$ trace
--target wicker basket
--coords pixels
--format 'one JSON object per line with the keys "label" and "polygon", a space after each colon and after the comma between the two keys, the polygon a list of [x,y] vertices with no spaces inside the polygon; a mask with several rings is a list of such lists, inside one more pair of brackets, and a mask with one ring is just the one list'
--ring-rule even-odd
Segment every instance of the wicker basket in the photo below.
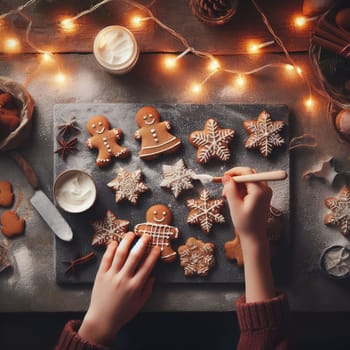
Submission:
{"label": "wicker basket", "polygon": [[[324,62],[325,58],[334,60],[346,60],[346,59],[339,56],[335,53],[326,50],[313,41],[313,35],[311,35],[309,54],[312,65],[317,78],[322,88],[336,105],[341,108],[346,109],[350,109],[350,92],[349,87],[345,85],[345,81],[350,81],[350,73],[347,77],[342,73],[338,73],[332,74],[326,71],[324,67],[322,67],[322,62]],[[339,10],[347,6],[348,0],[338,2],[335,6],[330,9],[323,15],[319,19],[315,26],[318,26],[321,21],[326,21],[335,26],[335,16]],[[338,81],[331,80],[335,77],[337,77]],[[350,60],[347,60],[347,62],[350,68]]]}
{"label": "wicker basket", "polygon": [[16,148],[20,146],[27,138],[30,134],[32,122],[32,116],[34,107],[34,103],[33,99],[26,89],[20,84],[6,77],[0,77],[0,91],[7,92],[14,96],[21,104],[20,123],[17,128],[13,131],[4,139],[0,141],[0,152],[8,151]]}

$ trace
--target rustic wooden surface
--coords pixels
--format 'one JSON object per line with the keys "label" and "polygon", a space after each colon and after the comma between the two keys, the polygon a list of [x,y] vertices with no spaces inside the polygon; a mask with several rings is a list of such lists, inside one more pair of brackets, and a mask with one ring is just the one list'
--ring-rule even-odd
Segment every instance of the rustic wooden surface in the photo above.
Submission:
{"label": "rustic wooden surface", "polygon": [[[98,31],[107,25],[120,24],[129,27],[136,35],[142,52],[176,52],[184,50],[182,44],[168,33],[152,22],[148,22],[140,29],[136,29],[130,26],[130,19],[132,14],[141,12],[124,4],[121,0],[115,0],[101,7],[96,11],[77,20],[77,31],[65,34],[59,26],[59,21],[65,17],[71,17],[91,6],[92,1],[88,0],[73,1],[69,0],[41,0],[23,11],[34,20],[30,38],[35,45],[44,50],[63,53],[74,52],[91,52],[93,40]],[[150,8],[156,16],[178,32],[188,38],[190,45],[198,49],[226,55],[230,54],[245,53],[248,40],[256,40],[260,42],[264,42],[272,40],[271,36],[265,27],[260,16],[255,9],[250,1],[246,0],[239,1],[238,9],[232,21],[223,26],[211,27],[203,24],[192,15],[187,0],[168,1],[158,0]],[[291,52],[306,51],[308,46],[308,38],[309,30],[296,30],[292,22],[293,16],[301,12],[302,0],[285,1],[265,0],[257,0],[270,20],[273,27]],[[7,17],[0,29],[0,35],[11,35],[23,38],[28,23],[19,15]],[[2,0],[0,7],[1,14],[25,2],[21,0]],[[282,52],[276,44],[263,49],[267,52]],[[34,52],[31,48],[22,41],[22,51],[27,52]],[[149,4],[150,0],[142,0],[141,3]],[[4,49],[0,43],[0,53]]]}

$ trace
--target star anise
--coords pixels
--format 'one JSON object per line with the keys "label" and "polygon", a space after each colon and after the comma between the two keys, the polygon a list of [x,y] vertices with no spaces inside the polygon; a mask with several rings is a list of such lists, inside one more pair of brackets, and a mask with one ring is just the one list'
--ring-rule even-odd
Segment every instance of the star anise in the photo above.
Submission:
{"label": "star anise", "polygon": [[68,136],[75,134],[80,133],[80,129],[77,123],[75,115],[67,121],[63,120],[63,123],[57,125],[58,131],[59,129],[58,135],[63,137],[64,139],[67,135]]}
{"label": "star anise", "polygon": [[57,141],[60,146],[59,148],[54,151],[54,153],[56,153],[60,155],[63,160],[66,160],[66,157],[71,153],[72,153],[79,150],[75,147],[78,141],[79,140],[75,137],[68,140],[67,141],[65,140],[61,137],[62,138],[57,138]]}

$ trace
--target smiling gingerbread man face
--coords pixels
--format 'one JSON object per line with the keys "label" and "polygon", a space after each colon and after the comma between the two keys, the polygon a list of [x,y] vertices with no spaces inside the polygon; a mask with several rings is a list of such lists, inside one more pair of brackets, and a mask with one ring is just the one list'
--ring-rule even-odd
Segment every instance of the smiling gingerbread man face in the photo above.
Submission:
{"label": "smiling gingerbread man face", "polygon": [[153,206],[149,208],[146,214],[146,221],[148,222],[165,225],[169,225],[171,223],[172,219],[172,214],[170,210],[167,206],[160,204]]}
{"label": "smiling gingerbread man face", "polygon": [[160,122],[160,115],[158,111],[153,107],[149,106],[145,106],[138,111],[136,115],[136,122],[137,124],[140,128],[145,127],[149,127]]}
{"label": "smiling gingerbread man face", "polygon": [[108,120],[105,116],[99,115],[97,115],[89,119],[87,126],[87,131],[88,131],[90,135],[94,136],[95,135],[100,135],[102,134],[106,131],[110,129],[110,124]]}

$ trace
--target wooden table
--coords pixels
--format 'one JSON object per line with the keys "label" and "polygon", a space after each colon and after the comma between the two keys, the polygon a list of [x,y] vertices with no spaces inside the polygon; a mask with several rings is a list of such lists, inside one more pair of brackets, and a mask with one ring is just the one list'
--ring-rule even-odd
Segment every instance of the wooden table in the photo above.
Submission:
{"label": "wooden table", "polygon": [[[53,134],[52,125],[53,105],[59,103],[91,103],[128,102],[157,103],[256,103],[287,104],[291,109],[290,130],[292,136],[310,133],[321,140],[316,150],[300,150],[292,152],[291,191],[292,244],[289,255],[290,267],[278,288],[288,292],[292,309],[302,311],[350,311],[349,282],[339,283],[324,276],[319,270],[318,262],[321,251],[328,245],[344,240],[338,231],[324,226],[323,219],[326,209],[323,204],[324,198],[335,194],[342,185],[340,180],[334,188],[319,181],[306,182],[301,179],[304,171],[328,154],[335,156],[340,167],[346,168],[349,146],[339,142],[335,132],[326,121],[326,101],[316,95],[316,105],[312,114],[306,111],[303,101],[307,94],[306,86],[295,76],[290,76],[282,69],[269,69],[249,78],[245,89],[237,90],[231,84],[232,77],[222,74],[214,77],[199,96],[191,94],[188,88],[191,82],[203,78],[207,62],[191,55],[184,57],[176,74],[160,70],[160,63],[164,52],[181,52],[184,48],[166,33],[150,23],[142,30],[135,32],[142,51],[138,65],[128,75],[117,77],[101,71],[90,52],[94,36],[100,28],[110,24],[127,24],[131,13],[117,0],[79,20],[79,31],[67,35],[57,30],[57,17],[71,15],[90,6],[90,1],[64,1],[42,1],[24,11],[33,18],[32,41],[42,48],[61,53],[59,57],[69,78],[64,86],[57,85],[53,80],[54,69],[50,66],[38,67],[38,58],[31,48],[23,45],[23,53],[15,55],[0,54],[0,74],[25,83],[36,102],[35,121],[31,140],[22,147],[21,151],[38,171],[45,192],[52,197],[52,161]],[[27,221],[26,234],[12,242],[13,269],[0,274],[0,311],[79,311],[87,309],[91,287],[62,288],[56,285],[54,270],[54,238],[46,225],[28,202],[32,192],[20,171],[6,155],[0,155],[0,180],[9,180],[23,192],[24,199],[20,211]],[[186,1],[158,1],[153,7],[156,15],[187,38],[194,47],[215,53],[223,64],[236,69],[246,70],[269,63],[286,62],[276,46],[267,47],[263,55],[249,56],[244,53],[247,39],[270,40],[270,36],[250,2],[240,1],[238,12],[231,23],[224,27],[208,28],[192,16]],[[243,291],[243,285],[172,285],[157,287],[145,310],[152,311],[234,311],[234,301]],[[302,1],[277,2],[271,0],[262,2],[272,25],[280,35],[306,75],[310,77],[310,68],[307,56],[308,30],[297,32],[290,24],[291,16],[300,10]],[[26,23],[20,16],[13,16],[0,29],[15,32],[23,38]],[[23,2],[7,0],[2,2],[1,12]]]}

